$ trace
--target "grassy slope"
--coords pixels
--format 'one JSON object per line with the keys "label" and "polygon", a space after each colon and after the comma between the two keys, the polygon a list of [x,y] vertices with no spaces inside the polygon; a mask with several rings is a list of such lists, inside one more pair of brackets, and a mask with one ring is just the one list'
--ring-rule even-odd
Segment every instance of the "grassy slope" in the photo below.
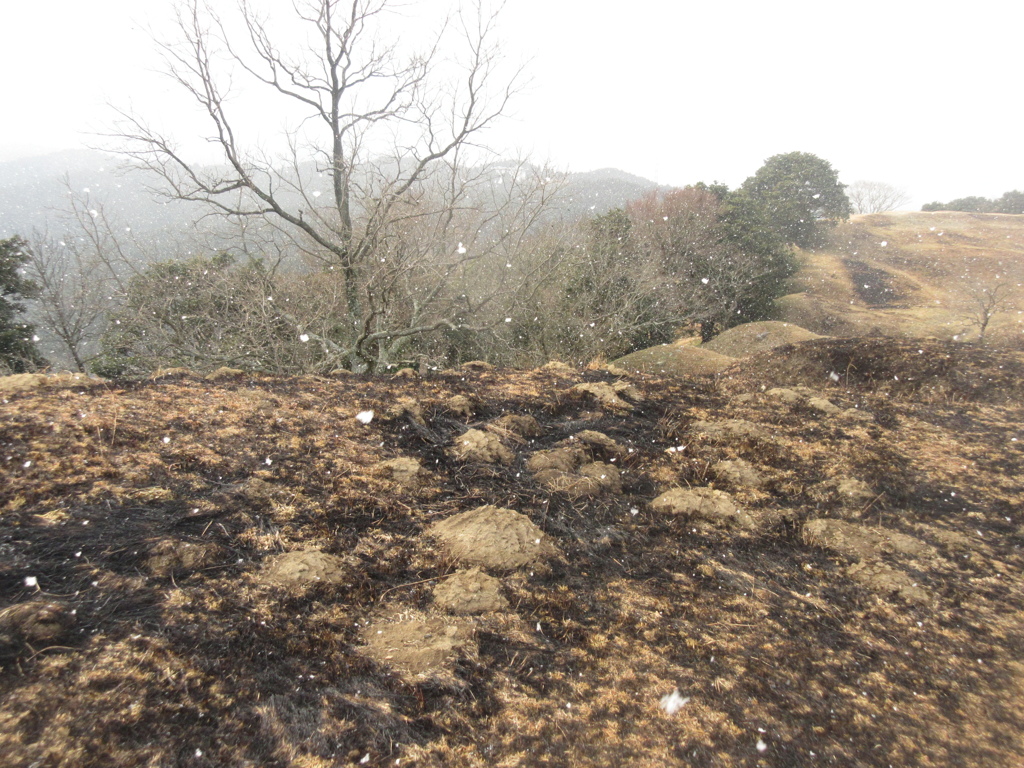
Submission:
{"label": "grassy slope", "polygon": [[877,214],[857,217],[836,231],[835,246],[825,251],[804,253],[804,266],[794,280],[794,293],[778,301],[780,318],[827,335],[856,335],[871,333],[970,340],[978,335],[969,319],[972,309],[971,290],[1006,284],[1009,290],[1004,310],[995,315],[988,332],[990,344],[1020,348],[1024,334],[1024,216],[949,212]]}

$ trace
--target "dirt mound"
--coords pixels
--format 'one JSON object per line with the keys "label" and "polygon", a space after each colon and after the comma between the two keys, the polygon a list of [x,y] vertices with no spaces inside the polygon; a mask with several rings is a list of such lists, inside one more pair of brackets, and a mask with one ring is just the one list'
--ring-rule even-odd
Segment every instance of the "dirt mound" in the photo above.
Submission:
{"label": "dirt mound", "polygon": [[728,493],[708,488],[699,488],[687,489],[677,488],[666,492],[654,499],[650,505],[655,512],[682,516],[706,521],[718,526],[753,529],[757,525],[753,518],[741,509],[735,501]]}
{"label": "dirt mound", "polygon": [[912,536],[880,528],[873,528],[840,520],[826,519],[816,519],[805,524],[803,530],[804,539],[809,544],[826,548],[855,559],[872,559],[881,557],[883,553],[896,553],[919,558],[930,558],[936,555],[934,548]]}
{"label": "dirt mound", "polygon": [[508,607],[508,602],[502,595],[500,590],[501,584],[499,580],[486,574],[478,568],[458,572],[441,583],[434,590],[435,606],[453,614],[477,614],[501,610]]}
{"label": "dirt mound", "polygon": [[349,568],[344,560],[315,549],[309,549],[289,552],[270,558],[263,570],[263,578],[270,583],[290,587],[302,587],[317,583],[332,584],[344,583],[349,576]]}
{"label": "dirt mound", "polygon": [[719,442],[732,443],[768,440],[770,436],[769,431],[761,425],[742,419],[725,419],[712,421],[698,420],[691,423],[691,432],[696,436],[713,441]]}
{"label": "dirt mound", "polygon": [[509,570],[530,566],[539,566],[547,559],[557,556],[558,550],[547,535],[542,531],[527,517],[513,510],[489,505],[485,505],[433,524],[428,530],[429,534],[438,539],[452,556],[464,562],[498,570]]}
{"label": "dirt mound", "polygon": [[621,477],[618,469],[612,462],[620,461],[628,455],[627,450],[603,433],[592,430],[583,430],[564,441],[554,448],[535,452],[527,459],[527,467],[534,475],[536,480],[552,491],[562,493],[573,499],[589,498],[607,493],[618,494],[622,491]]}
{"label": "dirt mound", "polygon": [[221,547],[214,543],[197,541],[186,541],[172,538],[168,538],[155,543],[150,550],[150,554],[146,564],[152,574],[159,577],[167,577],[177,574],[190,572],[214,566],[226,556]]}
{"label": "dirt mound", "polygon": [[820,336],[792,323],[773,321],[763,321],[743,324],[730,328],[709,341],[702,344],[700,348],[735,358],[745,357],[772,349],[779,346],[821,338]]}
{"label": "dirt mound", "polygon": [[520,414],[506,414],[487,424],[488,428],[501,434],[510,433],[525,438],[531,438],[540,437],[543,433],[543,429],[539,423],[533,416]]}
{"label": "dirt mound", "polygon": [[777,386],[806,385],[812,387],[852,388],[933,401],[957,400],[993,403],[1020,402],[1024,395],[1024,353],[991,349],[978,345],[929,339],[849,338],[845,339],[819,339],[759,354],[741,362],[733,369],[723,374],[723,383],[729,390],[748,391],[767,381]]}
{"label": "dirt mound", "polygon": [[370,625],[365,634],[366,645],[362,650],[367,656],[412,678],[428,678],[447,671],[457,658],[467,655],[475,655],[473,624],[464,620],[433,617],[420,619],[376,622]]}
{"label": "dirt mound", "polygon": [[613,365],[628,371],[659,375],[689,377],[714,375],[735,362],[733,358],[705,347],[660,345],[631,353],[614,361]]}
{"label": "dirt mound", "polygon": [[614,383],[598,382],[588,382],[575,385],[570,391],[571,394],[584,401],[595,403],[603,409],[613,412],[627,412],[633,409],[633,404],[642,398],[639,392],[628,383],[619,381]]}
{"label": "dirt mound", "polygon": [[389,478],[405,490],[415,493],[421,492],[430,486],[432,479],[432,474],[422,466],[418,459],[410,457],[398,457],[375,464],[374,469],[380,474]]}
{"label": "dirt mound", "polygon": [[458,438],[450,450],[452,456],[460,461],[493,464],[509,464],[513,461],[514,455],[502,442],[498,436],[492,433],[476,429],[469,429]]}
{"label": "dirt mound", "polygon": [[719,461],[710,468],[718,480],[733,488],[762,488],[765,484],[765,478],[750,463],[742,459]]}

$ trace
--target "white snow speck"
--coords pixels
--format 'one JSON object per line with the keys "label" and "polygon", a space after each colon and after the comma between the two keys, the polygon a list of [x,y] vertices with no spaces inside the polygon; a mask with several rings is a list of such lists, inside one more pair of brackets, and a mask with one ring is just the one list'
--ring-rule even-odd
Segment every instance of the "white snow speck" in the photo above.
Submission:
{"label": "white snow speck", "polygon": [[369,762],[370,758],[369,752],[362,757],[359,764],[365,764]]}
{"label": "white snow speck", "polygon": [[203,753],[201,749],[196,749],[194,754],[196,758],[198,758],[202,757]]}
{"label": "white snow speck", "polygon": [[830,380],[834,382],[838,382],[840,381],[840,377],[837,373],[833,371],[834,372],[830,372],[829,376]]}
{"label": "white snow speck", "polygon": [[630,508],[630,515],[635,516],[639,514],[639,509],[635,507]]}
{"label": "white snow speck", "polygon": [[374,417],[374,411],[372,410],[360,411],[356,416],[355,415],[356,420],[365,425],[370,423]]}
{"label": "white snow speck", "polygon": [[667,694],[661,698],[659,706],[663,710],[669,715],[674,715],[684,706],[690,701],[690,697],[682,697],[678,689],[674,689],[671,694]]}
{"label": "white snow speck", "polygon": [[319,197],[322,193],[318,190],[316,190],[312,192],[312,196],[315,198]]}
{"label": "white snow speck", "polygon": [[23,466],[24,468],[28,468],[31,467],[33,461],[29,460],[25,462],[24,462]]}
{"label": "white snow speck", "polygon": [[756,746],[757,752],[765,752],[767,749],[767,745],[762,739],[758,739]]}
{"label": "white snow speck", "polygon": [[272,459],[269,457],[268,456],[265,460],[265,464],[268,466],[272,465]]}
{"label": "white snow speck", "polygon": [[457,253],[461,255],[466,253],[467,251],[466,247],[460,242],[458,245],[457,249]]}
{"label": "white snow speck", "polygon": [[172,439],[168,436],[164,436],[162,439],[162,441],[166,444],[170,442],[171,440]]}
{"label": "white snow speck", "polygon": [[304,343],[308,342],[310,338],[308,334],[301,334],[299,337],[300,341]]}
{"label": "white snow speck", "polygon": [[27,576],[24,580],[25,587],[33,588],[38,587],[38,582],[37,577],[31,576]]}
{"label": "white snow speck", "polygon": [[888,243],[886,242],[888,241],[881,241],[880,246],[882,247],[886,247]]}

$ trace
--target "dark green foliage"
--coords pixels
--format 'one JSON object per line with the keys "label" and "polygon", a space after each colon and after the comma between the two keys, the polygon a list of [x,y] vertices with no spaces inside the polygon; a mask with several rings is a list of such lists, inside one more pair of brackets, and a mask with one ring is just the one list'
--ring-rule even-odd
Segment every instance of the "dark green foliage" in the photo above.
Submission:
{"label": "dark green foliage", "polygon": [[1000,198],[994,200],[978,196],[969,196],[953,200],[947,203],[933,202],[923,205],[921,210],[927,212],[934,211],[987,212],[1010,214],[1024,214],[1024,192],[1017,190],[1013,190],[1004,193]]}
{"label": "dark green foliage", "polygon": [[977,196],[970,196],[950,201],[947,205],[946,210],[969,212],[990,212],[994,210],[995,205],[993,201],[983,197]]}
{"label": "dark green foliage", "polygon": [[26,251],[27,243],[21,238],[16,236],[5,240],[0,240],[0,370],[6,369],[16,373],[25,372],[43,366],[46,362],[35,347],[33,326],[20,320],[19,316],[24,312],[23,299],[35,297],[38,287],[20,273],[28,258]]}
{"label": "dark green foliage", "polygon": [[1024,191],[1014,190],[1004,193],[996,202],[995,212],[1007,214],[1024,214]]}
{"label": "dark green foliage", "polygon": [[823,244],[829,224],[847,219],[850,214],[850,204],[837,173],[828,162],[810,153],[792,152],[771,157],[729,197],[731,205],[741,210],[754,211],[761,219],[782,241],[804,248],[815,248]]}

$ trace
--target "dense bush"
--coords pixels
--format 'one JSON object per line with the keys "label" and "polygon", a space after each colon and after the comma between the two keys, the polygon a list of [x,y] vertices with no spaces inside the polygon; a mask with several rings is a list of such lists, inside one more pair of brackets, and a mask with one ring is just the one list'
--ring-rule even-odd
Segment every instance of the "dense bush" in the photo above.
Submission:
{"label": "dense bush", "polygon": [[[315,275],[281,277],[270,273],[255,261],[240,265],[227,253],[209,257],[194,257],[185,261],[157,263],[130,281],[124,305],[112,318],[101,342],[102,351],[92,369],[103,376],[131,376],[147,373],[159,367],[186,367],[201,370],[224,366],[278,373],[315,371],[323,367],[323,346],[313,338],[330,337],[329,318],[337,316],[343,297],[335,294]],[[319,317],[320,325],[303,328],[303,318]]]}

